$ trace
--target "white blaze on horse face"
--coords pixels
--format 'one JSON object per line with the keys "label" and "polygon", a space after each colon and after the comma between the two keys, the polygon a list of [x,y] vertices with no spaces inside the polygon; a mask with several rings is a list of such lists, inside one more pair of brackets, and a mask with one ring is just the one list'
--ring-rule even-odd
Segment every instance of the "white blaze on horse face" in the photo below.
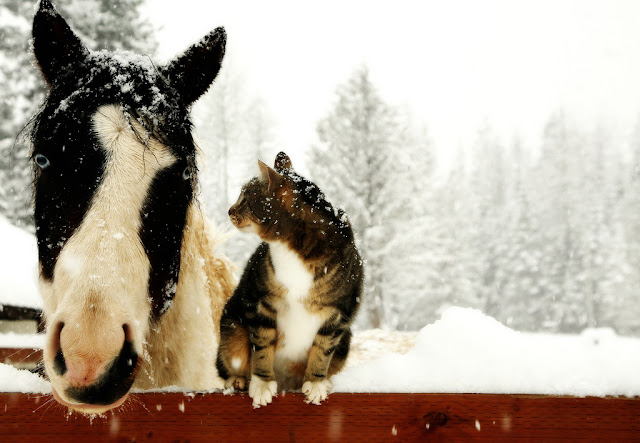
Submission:
{"label": "white blaze on horse face", "polygon": [[[146,133],[135,121],[129,123],[118,105],[101,106],[93,117],[93,126],[107,158],[102,181],[81,224],[61,251],[55,268],[53,283],[41,282],[47,315],[47,323],[50,329],[61,322],[65,324],[60,343],[66,360],[88,356],[99,359],[113,359],[122,347],[122,325],[128,325],[130,337],[139,355],[149,326],[150,306],[148,291],[150,264],[139,236],[141,224],[141,210],[153,179],[159,171],[173,164],[177,160],[167,147],[151,138],[145,146],[131,128],[132,123],[140,135]],[[51,363],[57,351],[56,337],[50,337],[44,361]],[[52,378],[55,386],[57,375]]]}

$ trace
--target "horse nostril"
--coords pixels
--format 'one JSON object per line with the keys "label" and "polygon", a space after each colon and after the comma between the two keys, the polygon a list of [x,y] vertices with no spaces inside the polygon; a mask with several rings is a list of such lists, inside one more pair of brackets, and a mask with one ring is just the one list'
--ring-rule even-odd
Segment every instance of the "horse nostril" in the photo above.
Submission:
{"label": "horse nostril", "polygon": [[124,341],[127,342],[133,342],[134,340],[133,333],[133,329],[126,323],[122,325],[122,326],[124,333]]}
{"label": "horse nostril", "polygon": [[54,358],[54,370],[59,376],[63,376],[67,371],[67,368],[63,353],[62,354],[62,349],[59,349],[56,354]]}
{"label": "horse nostril", "polygon": [[56,348],[60,348],[60,342],[62,329],[64,328],[65,324],[64,322],[58,322],[54,327],[52,337],[52,345]]}
{"label": "horse nostril", "polygon": [[55,326],[53,338],[53,343],[54,349],[57,349],[56,354],[54,358],[54,364],[53,369],[58,375],[63,376],[67,372],[67,368],[66,364],[60,343],[60,338],[62,330],[64,327],[64,322],[60,322]]}

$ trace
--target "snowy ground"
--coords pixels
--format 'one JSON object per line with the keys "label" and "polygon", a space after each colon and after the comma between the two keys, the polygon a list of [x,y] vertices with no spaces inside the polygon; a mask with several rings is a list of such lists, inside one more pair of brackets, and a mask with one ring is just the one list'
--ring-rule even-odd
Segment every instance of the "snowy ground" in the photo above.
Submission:
{"label": "snowy ground", "polygon": [[[580,335],[558,335],[515,332],[475,309],[451,308],[444,312],[440,320],[424,328],[418,333],[409,333],[382,331],[364,331],[356,335],[347,368],[333,378],[335,392],[373,392],[506,393],[599,396],[613,395],[640,396],[640,339],[619,337],[609,330],[590,330]],[[50,389],[48,384],[35,375],[0,364],[0,391],[48,393]]]}
{"label": "snowy ground", "polygon": [[387,354],[405,354],[413,348],[419,334],[417,331],[406,332],[389,330],[374,329],[355,332],[352,341],[349,355],[346,366],[348,368],[357,366],[375,360],[381,356]]}
{"label": "snowy ground", "polygon": [[2,251],[0,255],[0,307],[5,304],[23,307],[42,308],[42,301],[37,288],[37,251],[35,237],[9,223],[4,217],[0,216],[0,244],[2,244]]}
{"label": "snowy ground", "polygon": [[0,333],[0,348],[23,348],[40,349],[44,346],[45,340],[44,334],[28,334],[6,333]]}
{"label": "snowy ground", "polygon": [[404,355],[388,353],[374,360],[351,367],[334,377],[334,390],[342,392],[436,392],[459,393],[507,393],[594,396],[617,395],[640,396],[640,339],[619,337],[610,329],[588,330],[579,335],[565,335],[516,332],[476,310],[460,308],[451,308],[444,312],[441,319],[421,330],[412,349]]}

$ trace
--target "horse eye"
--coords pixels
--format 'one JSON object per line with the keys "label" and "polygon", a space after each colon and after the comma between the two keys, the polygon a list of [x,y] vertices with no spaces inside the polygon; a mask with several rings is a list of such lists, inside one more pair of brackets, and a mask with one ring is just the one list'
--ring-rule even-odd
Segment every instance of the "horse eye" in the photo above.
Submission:
{"label": "horse eye", "polygon": [[186,167],[183,172],[182,175],[183,180],[189,180],[191,177],[191,173],[189,167]]}
{"label": "horse eye", "polygon": [[34,158],[35,162],[39,168],[43,170],[50,166],[50,162],[47,157],[42,154],[36,154]]}

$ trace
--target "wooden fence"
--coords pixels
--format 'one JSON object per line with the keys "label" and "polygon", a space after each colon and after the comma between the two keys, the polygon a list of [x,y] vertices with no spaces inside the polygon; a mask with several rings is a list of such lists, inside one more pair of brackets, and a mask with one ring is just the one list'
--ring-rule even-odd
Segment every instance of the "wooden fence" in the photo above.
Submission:
{"label": "wooden fence", "polygon": [[473,438],[486,441],[532,439],[543,441],[640,441],[640,398],[586,398],[514,395],[457,394],[357,394],[333,393],[321,406],[305,404],[301,394],[279,395],[271,405],[257,409],[252,407],[250,398],[245,395],[157,393],[135,394],[119,411],[92,418],[70,413],[47,396],[11,393],[0,394],[0,441],[44,440],[123,441],[293,441],[315,442],[330,441],[453,441]]}

